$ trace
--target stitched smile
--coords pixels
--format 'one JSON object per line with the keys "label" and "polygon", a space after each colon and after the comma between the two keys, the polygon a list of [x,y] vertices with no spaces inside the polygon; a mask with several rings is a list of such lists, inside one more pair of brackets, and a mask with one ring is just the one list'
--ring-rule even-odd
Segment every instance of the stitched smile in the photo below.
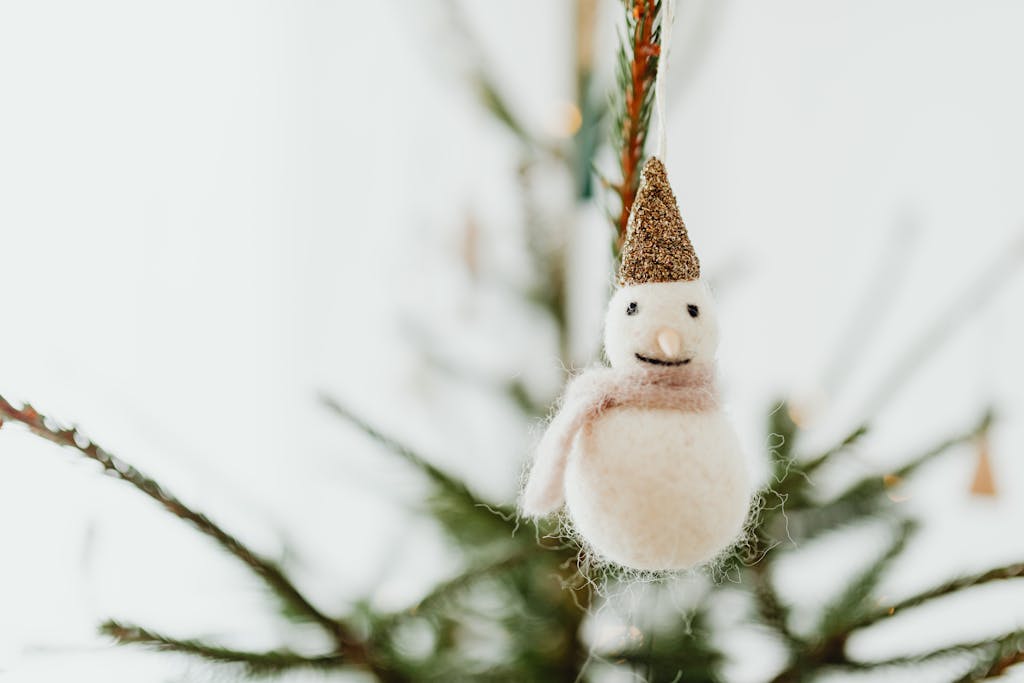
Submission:
{"label": "stitched smile", "polygon": [[665,360],[647,357],[639,353],[635,353],[635,357],[640,361],[659,366],[678,366],[688,364],[691,359],[687,358],[682,360],[674,361]]}

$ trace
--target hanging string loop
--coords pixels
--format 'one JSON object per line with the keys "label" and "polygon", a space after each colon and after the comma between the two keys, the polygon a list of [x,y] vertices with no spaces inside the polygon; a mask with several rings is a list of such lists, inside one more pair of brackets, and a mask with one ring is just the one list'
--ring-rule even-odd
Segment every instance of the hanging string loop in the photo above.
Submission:
{"label": "hanging string loop", "polygon": [[657,113],[657,141],[655,155],[664,162],[667,150],[665,87],[669,63],[669,56],[675,13],[676,0],[663,0],[663,8],[661,20],[660,48],[655,85],[655,106]]}

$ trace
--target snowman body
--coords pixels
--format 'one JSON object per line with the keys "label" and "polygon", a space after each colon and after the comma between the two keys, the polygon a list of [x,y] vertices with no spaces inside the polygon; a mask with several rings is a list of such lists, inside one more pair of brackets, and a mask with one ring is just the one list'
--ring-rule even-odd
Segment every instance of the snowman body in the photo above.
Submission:
{"label": "snowman body", "polygon": [[713,302],[707,286],[700,280],[638,284],[619,288],[610,300],[605,323],[605,352],[611,367],[589,369],[574,380],[540,443],[524,494],[523,511],[530,516],[544,516],[565,504],[575,530],[598,559],[638,570],[676,570],[707,564],[740,538],[752,498],[748,465],[730,421],[720,403],[714,378],[718,330]]}
{"label": "snowman body", "polygon": [[750,490],[746,463],[732,426],[722,411],[693,412],[629,407],[609,410],[578,435],[568,459],[565,480],[566,505],[575,527],[599,557],[621,565],[642,570],[680,569],[709,562],[740,535],[749,508]]}

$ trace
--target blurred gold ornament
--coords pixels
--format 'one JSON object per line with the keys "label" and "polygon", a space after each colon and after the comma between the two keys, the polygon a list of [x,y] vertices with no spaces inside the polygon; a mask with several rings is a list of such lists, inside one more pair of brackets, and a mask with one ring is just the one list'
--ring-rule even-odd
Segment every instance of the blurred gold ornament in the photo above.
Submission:
{"label": "blurred gold ornament", "polygon": [[903,481],[901,477],[895,474],[890,473],[883,475],[883,484],[887,489],[895,487],[900,485]]}
{"label": "blurred gold ornament", "polygon": [[592,68],[594,48],[594,35],[598,11],[596,0],[576,0],[576,60],[578,67],[581,71],[589,72]]}
{"label": "blurred gold ornament", "polygon": [[580,130],[583,121],[582,114],[578,106],[574,103],[570,102],[566,102],[561,106],[560,124],[558,133],[562,137],[569,138],[573,136]]}
{"label": "blurred gold ornament", "polygon": [[886,495],[893,503],[903,503],[910,499],[909,495],[905,493],[901,493],[898,489],[902,490],[903,478],[895,474],[890,473],[883,476],[883,485],[887,490]]}
{"label": "blurred gold ornament", "polygon": [[990,461],[990,443],[987,431],[980,433],[976,441],[977,447],[977,455],[975,471],[970,490],[973,495],[977,496],[994,497],[998,494]]}

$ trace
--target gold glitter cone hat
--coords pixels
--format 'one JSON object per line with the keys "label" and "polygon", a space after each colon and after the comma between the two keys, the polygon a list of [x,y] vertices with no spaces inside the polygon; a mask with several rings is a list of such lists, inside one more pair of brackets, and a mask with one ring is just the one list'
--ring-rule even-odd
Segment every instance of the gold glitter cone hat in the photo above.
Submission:
{"label": "gold glitter cone hat", "polygon": [[663,164],[659,159],[651,157],[644,166],[638,191],[630,213],[619,273],[619,285],[630,285],[657,282],[688,281],[700,278],[699,260],[691,243]]}

